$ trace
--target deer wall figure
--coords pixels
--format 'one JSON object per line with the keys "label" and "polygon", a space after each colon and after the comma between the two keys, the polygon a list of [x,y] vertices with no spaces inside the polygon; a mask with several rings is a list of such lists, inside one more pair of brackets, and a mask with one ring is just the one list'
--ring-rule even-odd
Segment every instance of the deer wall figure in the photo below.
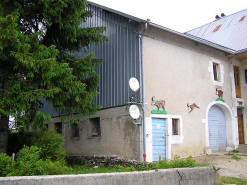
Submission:
{"label": "deer wall figure", "polygon": [[159,111],[159,108],[163,108],[164,111],[165,109],[165,100],[154,100],[155,97],[153,95],[152,100],[151,106],[152,105],[158,106],[157,107]]}
{"label": "deer wall figure", "polygon": [[188,109],[190,109],[189,113],[193,111],[195,107],[196,108],[200,108],[194,103],[190,105],[189,106],[189,102],[187,105]]}

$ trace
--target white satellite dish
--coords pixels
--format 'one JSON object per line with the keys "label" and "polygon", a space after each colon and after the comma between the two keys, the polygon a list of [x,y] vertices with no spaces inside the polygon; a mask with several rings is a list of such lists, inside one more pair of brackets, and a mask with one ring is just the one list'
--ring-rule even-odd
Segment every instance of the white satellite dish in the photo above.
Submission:
{"label": "white satellite dish", "polygon": [[130,116],[134,119],[138,119],[140,117],[140,113],[139,108],[135,105],[131,105],[129,109]]}
{"label": "white satellite dish", "polygon": [[140,86],[138,80],[136,78],[132,77],[131,79],[130,77],[129,84],[129,85],[132,91],[135,92],[138,90],[139,90]]}

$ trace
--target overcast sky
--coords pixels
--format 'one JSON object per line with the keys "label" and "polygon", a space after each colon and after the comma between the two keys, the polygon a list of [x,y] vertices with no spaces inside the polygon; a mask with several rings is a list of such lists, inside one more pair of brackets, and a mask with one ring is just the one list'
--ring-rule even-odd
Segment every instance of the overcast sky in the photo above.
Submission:
{"label": "overcast sky", "polygon": [[247,8],[247,0],[89,0],[92,2],[114,9],[131,15],[146,20],[147,18],[151,19],[151,22],[155,23],[174,30],[181,32],[185,32],[200,26],[206,24],[215,20],[215,16],[224,13],[225,15],[229,15],[245,9]]}

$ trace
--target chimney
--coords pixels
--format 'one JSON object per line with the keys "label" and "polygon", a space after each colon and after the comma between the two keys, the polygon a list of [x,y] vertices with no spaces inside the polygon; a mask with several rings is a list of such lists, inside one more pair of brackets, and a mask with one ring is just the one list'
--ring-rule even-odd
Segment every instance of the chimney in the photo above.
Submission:
{"label": "chimney", "polygon": [[217,15],[215,17],[216,20],[220,19],[220,17],[221,16]]}

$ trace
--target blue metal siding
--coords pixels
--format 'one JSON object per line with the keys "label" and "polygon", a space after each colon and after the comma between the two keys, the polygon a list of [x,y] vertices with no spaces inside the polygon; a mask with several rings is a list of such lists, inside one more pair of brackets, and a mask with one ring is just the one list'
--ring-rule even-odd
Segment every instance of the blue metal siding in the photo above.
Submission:
{"label": "blue metal siding", "polygon": [[166,123],[165,119],[153,118],[152,121],[152,140],[153,144],[152,145],[152,149],[153,161],[159,161],[159,156],[161,156],[161,159],[166,159]]}
{"label": "blue metal siding", "polygon": [[[107,31],[103,34],[108,37],[108,42],[100,43],[99,45],[93,44],[89,47],[89,52],[95,52],[95,59],[103,59],[103,63],[96,68],[96,72],[100,77],[99,83],[99,87],[95,90],[101,93],[95,98],[94,103],[100,105],[104,108],[106,108],[123,105],[127,103],[132,93],[129,87],[128,83],[130,78],[133,77],[137,78],[140,82],[140,58],[139,35],[138,37],[139,29],[139,23],[131,20],[122,16],[107,11],[95,6],[89,5],[88,9],[93,12],[93,16],[87,19],[87,21],[81,24],[81,27],[107,27]],[[49,114],[53,117],[59,116],[58,112],[55,112],[52,106],[47,103],[46,102],[42,111]],[[74,54],[78,57],[85,57],[86,55],[83,50]],[[135,95],[134,101],[140,102],[140,89]]]}
{"label": "blue metal siding", "polygon": [[[93,16],[86,21],[87,22],[81,24],[82,27],[95,27],[102,26],[107,27],[107,31],[103,34],[108,37],[108,41],[98,45],[91,45],[89,51],[91,52],[95,52],[95,58],[104,60],[102,64],[97,67],[96,71],[100,76],[100,86],[96,90],[101,94],[95,99],[94,103],[101,105],[104,108],[123,105],[128,102],[132,92],[131,91],[128,83],[130,78],[133,77],[137,78],[140,82],[140,68],[139,45],[139,39],[138,35],[139,29],[139,24],[119,15],[106,11],[94,6],[90,5],[89,10],[93,11]],[[138,91],[135,96],[135,101],[140,101],[140,91]],[[79,53],[79,56],[83,56],[83,53]]]}
{"label": "blue metal siding", "polygon": [[226,122],[224,112],[217,106],[215,105],[210,108],[208,117],[209,129],[209,143],[211,150],[216,151],[221,150],[225,150],[226,148]]}

